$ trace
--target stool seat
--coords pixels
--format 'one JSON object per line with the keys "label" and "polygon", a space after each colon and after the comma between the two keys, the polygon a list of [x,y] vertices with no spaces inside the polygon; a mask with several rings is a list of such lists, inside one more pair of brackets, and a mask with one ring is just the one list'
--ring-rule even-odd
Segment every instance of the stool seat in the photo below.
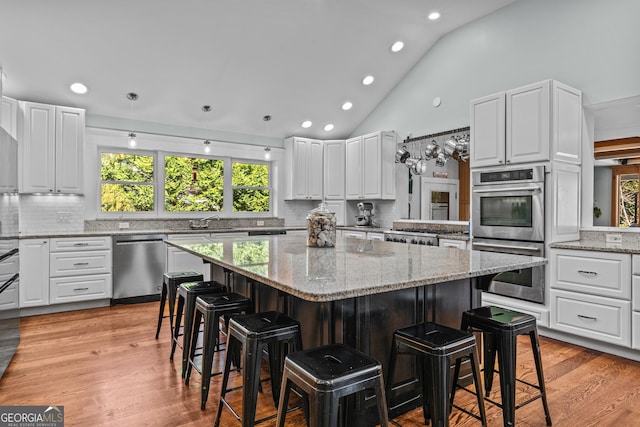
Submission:
{"label": "stool seat", "polygon": [[288,403],[288,399],[292,385],[296,385],[305,392],[309,400],[309,415],[312,426],[323,427],[332,427],[338,425],[339,399],[346,396],[371,388],[375,390],[381,426],[388,426],[387,410],[381,364],[376,360],[354,349],[341,344],[332,344],[290,354],[285,359],[283,378],[284,390],[279,399],[277,426],[284,426]]}
{"label": "stool seat", "polygon": [[[214,353],[219,350],[219,323],[220,317],[252,312],[252,300],[238,293],[226,293],[222,294],[212,294],[197,296],[195,306],[194,326],[192,332],[189,361],[184,383],[189,384],[190,375],[193,367],[198,368],[196,361],[196,348],[200,322],[204,321],[204,329],[202,347],[202,364],[199,370],[202,376],[201,387],[201,409],[205,409],[208,398]],[[229,352],[233,350],[227,346],[226,351]],[[235,360],[235,365],[239,366],[239,361]]]}
{"label": "stool seat", "polygon": [[223,407],[227,406],[233,414],[245,427],[249,427],[275,417],[275,415],[259,420],[255,420],[257,400],[257,394],[259,389],[261,360],[264,350],[268,348],[269,364],[273,399],[276,408],[279,400],[282,374],[285,357],[288,351],[298,351],[302,349],[301,335],[299,322],[277,311],[238,315],[230,319],[228,326],[227,348],[242,349],[242,417],[239,417],[226,400],[226,395],[228,391],[228,382],[232,358],[228,350],[225,356],[225,365],[218,407],[214,427],[219,426]]}
{"label": "stool seat", "polygon": [[[552,426],[547,400],[537,328],[536,318],[531,315],[495,306],[485,306],[463,312],[462,323],[462,328],[471,331],[478,331],[483,333],[484,351],[484,382],[487,401],[502,408],[504,426],[515,426],[515,413],[516,409],[541,398],[547,425]],[[516,378],[517,335],[529,334],[536,370],[538,385],[532,384]],[[532,397],[516,407],[516,381],[521,382],[540,391],[538,395]],[[499,364],[501,403],[496,402],[488,398],[492,388],[496,356]]]}
{"label": "stool seat", "polygon": [[182,283],[177,290],[177,295],[178,299],[175,325],[170,360],[173,360],[176,347],[179,343],[181,318],[184,310],[184,319],[182,347],[183,351],[181,375],[185,379],[190,353],[190,347],[196,302],[196,298],[201,295],[210,294],[219,294],[228,292],[226,286],[215,281],[199,281],[197,282]]}
{"label": "stool seat", "polygon": [[[394,332],[389,368],[387,388],[387,398],[390,398],[393,377],[398,353],[403,352],[416,356],[421,362],[417,364],[418,379],[422,388],[423,412],[426,425],[430,418],[432,426],[448,426],[450,413],[453,406],[481,421],[483,426],[487,426],[484,399],[481,391],[479,367],[475,336],[469,332],[452,328],[447,326],[431,322],[424,322],[399,329]],[[470,358],[472,374],[476,389],[475,393],[480,416],[454,404],[455,390],[457,386],[461,363],[463,358]],[[452,360],[456,362],[452,379],[450,379],[450,369]]]}
{"label": "stool seat", "polygon": [[163,281],[161,293],[159,314],[155,339],[158,339],[164,315],[165,304],[168,297],[169,301],[169,312],[171,335],[173,339],[174,331],[174,315],[176,299],[177,287],[181,284],[186,282],[203,281],[203,274],[193,271],[183,271],[181,272],[167,272],[163,274]]}

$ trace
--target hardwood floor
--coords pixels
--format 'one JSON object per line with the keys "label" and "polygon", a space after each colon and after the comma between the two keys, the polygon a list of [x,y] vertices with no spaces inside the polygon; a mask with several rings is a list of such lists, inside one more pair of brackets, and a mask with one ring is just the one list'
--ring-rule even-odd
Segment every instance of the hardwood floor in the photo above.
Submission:
{"label": "hardwood floor", "polygon": [[[185,386],[180,376],[179,366],[180,350],[174,362],[169,361],[170,348],[168,322],[163,327],[160,340],[154,340],[158,303],[145,303],[23,318],[21,325],[22,340],[14,360],[0,382],[0,405],[64,405],[66,426],[190,426],[213,425],[220,377],[213,378],[207,409],[200,411],[200,376],[195,373],[189,386]],[[550,408],[554,426],[640,426],[640,363],[548,339],[540,338]],[[545,426],[541,402],[537,401],[516,412],[517,426]],[[518,376],[535,383],[535,372],[527,341],[520,341],[518,363]],[[259,417],[274,412],[269,387],[265,386],[259,402]],[[416,410],[394,420],[403,426],[421,426],[423,421],[421,411]],[[478,421],[455,409],[451,417],[451,426],[479,426]],[[488,426],[502,426],[501,411],[487,404]],[[304,420],[300,413],[291,413],[287,419],[290,426],[304,426]],[[473,405],[473,397],[459,392],[455,403]],[[226,409],[223,413],[222,426],[238,426]],[[527,394],[523,386],[519,386],[518,402],[524,400]],[[275,420],[261,425],[274,426]],[[498,396],[498,389],[491,395]]]}

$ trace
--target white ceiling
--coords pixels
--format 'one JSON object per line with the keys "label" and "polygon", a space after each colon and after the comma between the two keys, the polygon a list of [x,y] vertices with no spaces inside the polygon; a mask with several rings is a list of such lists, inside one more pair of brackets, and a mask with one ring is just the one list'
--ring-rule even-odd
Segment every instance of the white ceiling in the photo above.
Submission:
{"label": "white ceiling", "polygon": [[[327,139],[347,137],[407,73],[444,34],[516,1],[513,0],[173,0],[0,0],[0,65],[7,76],[4,86],[4,94],[17,99],[87,108],[87,115],[121,118],[120,122],[137,120],[175,126],[276,137],[295,135]],[[89,93],[82,96],[71,93],[67,87],[77,80],[89,85]],[[397,39],[405,42],[405,49],[395,54],[388,49]],[[366,88],[360,82],[367,73],[375,77],[374,83]],[[442,17],[433,23],[426,16],[433,11],[441,12]],[[125,97],[128,92],[138,92],[139,100],[133,103]],[[355,104],[351,111],[342,111],[341,105],[348,100]],[[302,120],[313,120],[313,126],[307,130],[300,127]],[[327,122],[335,125],[334,131],[326,132],[321,129]],[[268,127],[262,117],[267,114],[273,117]],[[211,113],[201,111],[202,105],[212,105]]]}

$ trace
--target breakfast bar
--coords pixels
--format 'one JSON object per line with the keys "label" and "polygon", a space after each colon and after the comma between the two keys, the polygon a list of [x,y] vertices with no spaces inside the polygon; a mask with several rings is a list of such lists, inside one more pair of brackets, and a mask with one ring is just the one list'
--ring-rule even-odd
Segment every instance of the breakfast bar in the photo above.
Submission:
{"label": "breakfast bar", "polygon": [[[305,235],[223,237],[207,241],[165,242],[211,263],[212,277],[224,281],[224,271],[233,272],[233,290],[251,297],[258,311],[279,310],[301,322],[304,348],[338,342],[349,345],[374,357],[386,367],[391,347],[392,334],[395,329],[423,321],[432,321],[459,328],[462,312],[480,305],[480,293],[497,273],[547,264],[545,258],[484,252],[338,237],[334,248],[307,247]],[[396,369],[390,407],[391,417],[421,404],[413,363],[403,363]],[[350,425],[372,425],[376,420],[373,399],[363,395],[351,407],[356,408],[349,415]]]}

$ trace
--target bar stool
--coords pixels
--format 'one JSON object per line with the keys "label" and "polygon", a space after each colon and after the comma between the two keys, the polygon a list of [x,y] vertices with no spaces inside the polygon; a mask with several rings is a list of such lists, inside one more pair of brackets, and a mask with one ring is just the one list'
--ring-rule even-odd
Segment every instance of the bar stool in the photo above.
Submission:
{"label": "bar stool", "polygon": [[183,351],[181,376],[185,377],[190,352],[189,348],[191,340],[194,316],[196,300],[197,296],[226,293],[227,290],[225,286],[215,281],[201,281],[199,282],[183,283],[178,287],[177,294],[178,298],[175,324],[170,359],[172,361],[176,347],[179,343],[180,331],[180,323],[184,313],[183,341],[181,346]]}
{"label": "bar stool", "polygon": [[177,288],[180,284],[187,282],[202,281],[203,279],[203,275],[194,271],[186,271],[182,272],[169,272],[163,274],[163,282],[161,294],[160,305],[156,334],[155,338],[158,339],[164,315],[165,303],[168,295],[169,301],[169,312],[171,335],[173,337],[174,316]]}
{"label": "bar stool", "polygon": [[268,348],[271,381],[274,406],[278,404],[280,394],[281,378],[286,350],[298,351],[302,349],[300,326],[298,321],[275,311],[261,313],[240,315],[232,317],[228,327],[227,348],[241,349],[243,354],[242,373],[243,380],[242,417],[237,414],[226,400],[227,389],[231,364],[230,350],[226,352],[222,383],[219,401],[214,427],[219,427],[223,406],[226,406],[237,420],[241,422],[244,427],[249,427],[264,421],[275,418],[275,414],[260,420],[255,420],[256,409],[260,377],[261,360],[264,349]]}
{"label": "bar stool", "polygon": [[[212,368],[214,353],[219,350],[219,327],[220,317],[244,313],[249,313],[253,312],[252,301],[248,298],[236,293],[227,293],[218,295],[204,295],[196,297],[194,321],[190,349],[190,355],[185,380],[188,386],[191,373],[193,367],[202,374],[201,389],[201,409],[205,410],[210,384],[210,377],[221,373],[212,374]],[[201,360],[201,369],[196,363],[196,347],[199,334],[200,321],[204,321],[204,327]],[[230,351],[227,345],[226,352]]]}
{"label": "bar stool", "polygon": [[[480,420],[483,426],[487,426],[484,401],[481,389],[479,364],[474,334],[431,322],[425,322],[396,330],[393,335],[393,339],[387,381],[387,398],[390,398],[393,377],[398,353],[403,352],[418,356],[418,377],[422,389],[423,411],[426,425],[431,417],[431,425],[439,427],[449,425],[449,417],[452,406]],[[475,414],[465,409],[453,404],[460,364],[463,358],[470,358],[473,380],[477,391],[473,392],[476,396],[480,415]],[[452,361],[456,361],[453,382],[450,378],[450,369]]]}
{"label": "bar stool", "polygon": [[[535,316],[530,315],[494,306],[487,306],[473,309],[463,313],[462,322],[462,328],[471,331],[479,331],[483,333],[484,349],[484,377],[486,400],[491,403],[502,408],[504,426],[515,426],[515,410],[539,398],[542,399],[547,425],[552,426],[547,399]],[[539,384],[535,385],[516,378],[516,359],[517,335],[529,334]],[[515,386],[516,380],[540,391],[539,394],[516,406],[515,401],[516,390]],[[488,398],[492,388],[496,353],[498,358],[502,404]]]}
{"label": "bar stool", "polygon": [[339,403],[342,398],[367,389],[374,389],[379,416],[380,426],[388,426],[387,409],[384,384],[381,364],[376,360],[356,350],[341,344],[333,344],[294,353],[286,356],[282,381],[284,389],[280,396],[278,410],[277,427],[284,427],[289,395],[293,384],[308,395],[309,403],[309,415],[310,425],[314,427],[333,427],[338,425]]}

